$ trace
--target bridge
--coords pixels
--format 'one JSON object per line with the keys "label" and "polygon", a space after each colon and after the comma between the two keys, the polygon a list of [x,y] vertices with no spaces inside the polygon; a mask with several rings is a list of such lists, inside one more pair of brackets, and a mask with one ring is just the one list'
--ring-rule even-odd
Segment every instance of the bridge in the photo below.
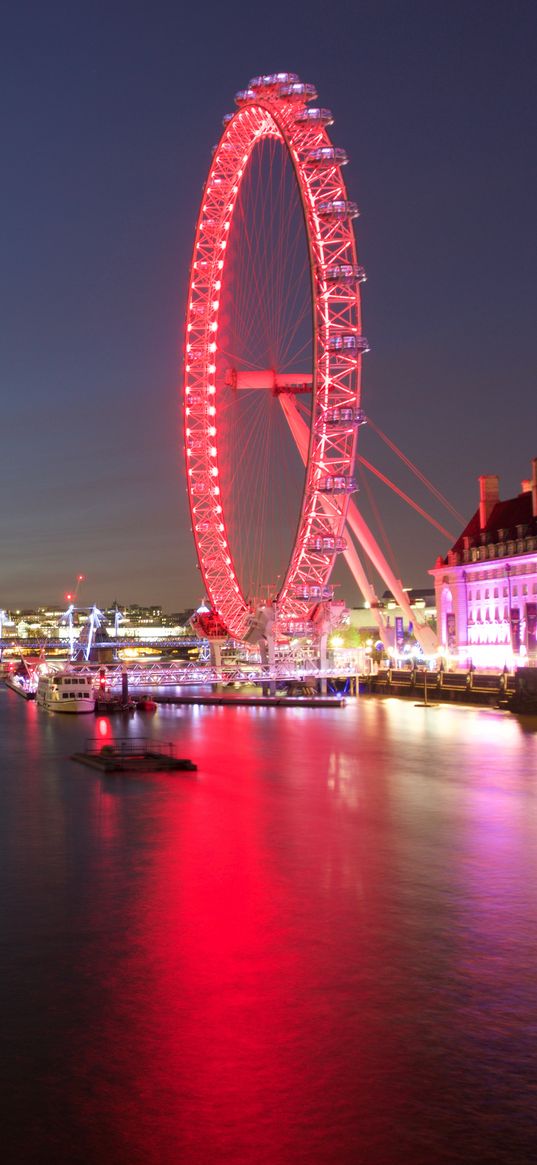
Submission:
{"label": "bridge", "polygon": [[[109,638],[96,641],[93,646],[96,650],[123,649],[141,648],[146,650],[151,648],[162,652],[171,649],[175,650],[182,647],[191,649],[204,647],[205,642],[197,636],[180,636],[176,637],[166,637],[162,639],[122,638]],[[37,638],[3,637],[0,640],[0,656],[3,651],[8,650],[23,652],[49,653],[60,650],[70,651],[70,644],[68,638]]]}
{"label": "bridge", "polygon": [[[270,683],[295,683],[308,680],[312,682],[342,678],[342,670],[331,667],[321,669],[315,659],[305,659],[299,663],[295,661],[279,662],[270,666],[254,665],[245,663],[231,667],[202,665],[196,662],[182,664],[178,661],[121,663],[105,666],[106,684],[109,690],[121,689],[125,672],[128,677],[129,689],[140,691],[156,688],[178,686],[252,684],[258,686]],[[88,663],[69,665],[82,674],[94,676],[99,675],[99,665]]]}

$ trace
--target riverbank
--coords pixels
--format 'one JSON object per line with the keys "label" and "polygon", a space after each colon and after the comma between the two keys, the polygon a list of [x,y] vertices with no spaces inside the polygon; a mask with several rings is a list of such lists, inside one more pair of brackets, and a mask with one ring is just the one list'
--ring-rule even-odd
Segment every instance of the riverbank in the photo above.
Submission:
{"label": "riverbank", "polygon": [[460,672],[437,671],[431,672],[424,669],[401,669],[389,668],[380,670],[378,674],[364,679],[360,684],[361,692],[410,698],[431,699],[434,703],[439,701],[479,706],[491,706],[515,711],[519,689],[516,675],[480,673],[471,670]]}

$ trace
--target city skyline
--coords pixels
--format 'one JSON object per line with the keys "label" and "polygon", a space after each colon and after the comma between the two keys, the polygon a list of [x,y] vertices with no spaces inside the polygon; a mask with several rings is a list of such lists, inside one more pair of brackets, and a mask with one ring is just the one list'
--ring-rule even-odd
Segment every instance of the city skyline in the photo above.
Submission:
{"label": "city skyline", "polygon": [[[82,15],[61,4],[9,13],[5,43],[6,178],[0,200],[6,239],[1,288],[3,409],[1,606],[31,606],[44,596],[60,606],[78,571],[85,572],[88,601],[104,602],[119,593],[142,605],[157,600],[169,611],[196,605],[204,597],[190,532],[184,477],[179,392],[184,305],[198,200],[224,113],[233,110],[233,95],[254,73],[288,67],[318,86],[321,104],[333,108],[333,140],[351,155],[345,179],[362,212],[357,228],[358,251],[369,275],[363,299],[364,328],[372,347],[364,373],[364,408],[468,519],[475,508],[479,473],[499,473],[502,497],[513,496],[537,447],[533,355],[536,163],[534,159],[535,99],[531,49],[537,22],[532,5],[520,4],[508,22],[499,3],[438,7],[365,4],[358,13],[336,4],[337,51],[324,46],[325,8],[310,5],[307,19],[278,7],[268,29],[242,28],[239,5],[227,6],[225,25],[212,5],[213,27],[204,37],[203,64],[189,49],[197,37],[196,15],[162,3],[148,16],[122,5]],[[450,543],[406,514],[385,490],[376,495],[404,585],[426,585],[428,570]],[[359,595],[338,570],[340,593],[355,606]],[[370,456],[369,433],[361,447]]]}

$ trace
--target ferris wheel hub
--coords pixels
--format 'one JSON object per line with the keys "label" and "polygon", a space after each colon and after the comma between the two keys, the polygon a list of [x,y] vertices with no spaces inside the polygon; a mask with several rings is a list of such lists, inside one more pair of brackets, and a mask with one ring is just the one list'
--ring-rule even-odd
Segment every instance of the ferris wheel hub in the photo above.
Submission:
{"label": "ferris wheel hub", "polygon": [[239,370],[230,367],[226,372],[225,385],[235,390],[267,390],[277,397],[285,393],[292,395],[311,393],[313,384],[313,377],[311,373],[279,373],[275,369],[259,370]]}

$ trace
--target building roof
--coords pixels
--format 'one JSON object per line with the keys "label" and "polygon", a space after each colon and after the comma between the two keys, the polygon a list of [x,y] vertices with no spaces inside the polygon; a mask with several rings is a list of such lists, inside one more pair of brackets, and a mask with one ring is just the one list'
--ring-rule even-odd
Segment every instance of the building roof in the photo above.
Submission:
{"label": "building roof", "polygon": [[[430,599],[434,601],[435,594],[434,587],[432,586],[425,588],[412,588],[407,590],[407,595],[411,605],[417,601]],[[391,590],[387,589],[383,593],[381,597],[382,602],[395,600]]]}
{"label": "building roof", "polygon": [[503,541],[518,537],[517,527],[524,527],[524,535],[537,535],[537,519],[532,516],[532,491],[526,491],[513,498],[503,501],[499,501],[494,505],[484,529],[480,528],[480,509],[478,508],[452,547],[450,553],[460,553],[468,547]]}

